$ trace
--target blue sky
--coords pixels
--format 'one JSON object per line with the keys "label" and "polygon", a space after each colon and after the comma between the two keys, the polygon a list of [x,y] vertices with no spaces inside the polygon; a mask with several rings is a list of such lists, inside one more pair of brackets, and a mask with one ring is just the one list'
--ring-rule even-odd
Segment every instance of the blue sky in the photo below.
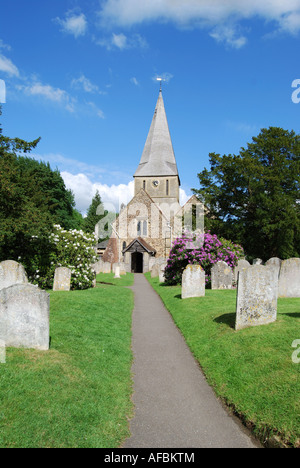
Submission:
{"label": "blue sky", "polygon": [[299,132],[300,94],[299,38],[300,24],[300,0],[251,0],[142,0],[25,0],[1,0],[0,33],[0,78],[7,88],[1,123],[5,135],[31,140],[41,136],[41,141],[34,153],[35,158],[48,161],[60,170],[67,186],[74,191],[78,209],[85,212],[97,188],[104,199],[117,203],[121,196],[130,199],[133,188],[133,175],[139,162],[153,115],[159,89],[156,76],[164,76],[163,96],[182,185],[182,201],[191,194],[190,189],[198,187],[197,173],[209,165],[209,152],[225,154],[236,153],[264,128],[278,126]]}

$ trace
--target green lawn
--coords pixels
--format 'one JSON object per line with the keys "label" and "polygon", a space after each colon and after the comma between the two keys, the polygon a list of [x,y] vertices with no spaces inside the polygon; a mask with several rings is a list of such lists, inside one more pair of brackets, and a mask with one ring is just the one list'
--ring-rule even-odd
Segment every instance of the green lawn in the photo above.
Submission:
{"label": "green lawn", "polygon": [[129,274],[116,281],[112,275],[99,274],[97,278],[97,287],[86,291],[64,292],[50,292],[50,324],[51,346],[50,351],[44,352],[30,350],[6,349],[6,364],[0,364],[0,448],[17,447],[21,448],[36,447],[60,447],[69,448],[73,447],[110,448],[118,447],[129,434],[128,420],[132,414],[133,408],[131,400],[132,389],[131,366],[132,362],[131,339],[131,321],[133,306],[133,292],[124,286],[132,285],[133,275]]}
{"label": "green lawn", "polygon": [[263,441],[273,435],[279,436],[291,446],[300,446],[300,365],[292,362],[292,353],[296,350],[292,348],[293,341],[300,338],[300,299],[278,299],[278,318],[275,323],[238,331],[234,330],[235,318],[236,290],[218,291],[206,290],[206,296],[201,298],[181,299],[181,286],[171,287],[159,284],[158,278],[151,279],[150,274],[145,275],[161,297],[166,306],[204,372],[209,383],[214,388],[217,395],[225,401]]}

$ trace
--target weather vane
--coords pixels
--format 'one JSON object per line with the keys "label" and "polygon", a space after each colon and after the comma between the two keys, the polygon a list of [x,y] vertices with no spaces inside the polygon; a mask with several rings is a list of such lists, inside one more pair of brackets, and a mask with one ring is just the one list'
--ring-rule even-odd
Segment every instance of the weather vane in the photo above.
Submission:
{"label": "weather vane", "polygon": [[162,81],[167,81],[165,79],[161,77],[157,77],[156,80],[160,82],[160,93],[162,90]]}

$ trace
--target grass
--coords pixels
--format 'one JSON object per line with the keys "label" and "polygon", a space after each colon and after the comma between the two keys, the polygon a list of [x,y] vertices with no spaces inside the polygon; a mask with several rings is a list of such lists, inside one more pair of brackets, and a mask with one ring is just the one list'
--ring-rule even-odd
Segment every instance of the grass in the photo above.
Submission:
{"label": "grass", "polygon": [[60,292],[50,292],[50,324],[51,346],[48,352],[10,348],[6,350],[6,364],[0,364],[0,448],[7,448],[111,448],[118,447],[129,434],[128,420],[132,414],[133,408],[131,400],[132,387],[131,370],[132,359],[131,342],[131,319],[133,307],[133,292],[125,287],[133,283],[133,275],[129,274],[119,280],[110,275],[99,274],[97,278],[97,287],[86,291]]}
{"label": "grass", "polygon": [[246,329],[239,331],[234,330],[235,320],[236,290],[216,291],[206,289],[206,296],[199,298],[181,299],[181,286],[169,287],[159,283],[158,278],[151,278],[149,274],[145,274],[148,280],[159,294],[204,372],[209,383],[214,389],[216,393],[244,422],[263,442],[274,435],[282,440],[288,447],[300,447],[300,365],[292,362],[292,353],[296,350],[292,348],[292,341],[300,338],[300,299],[278,299],[278,317],[276,323]]}

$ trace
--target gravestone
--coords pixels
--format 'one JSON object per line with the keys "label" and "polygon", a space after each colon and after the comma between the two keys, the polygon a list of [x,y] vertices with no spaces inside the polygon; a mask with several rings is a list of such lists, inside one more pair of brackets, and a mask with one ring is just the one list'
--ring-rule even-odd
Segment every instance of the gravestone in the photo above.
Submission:
{"label": "gravestone", "polygon": [[277,274],[278,277],[280,273],[280,271],[282,260],[276,257],[271,257],[265,264],[265,265],[276,270]]}
{"label": "gravestone", "polygon": [[243,259],[239,259],[237,265],[234,269],[234,281],[237,282],[238,278],[238,273],[243,270],[248,268],[249,266],[250,268],[250,264],[247,260]]}
{"label": "gravestone", "polygon": [[111,263],[109,262],[104,262],[103,265],[103,273],[111,273],[112,268],[111,267]]}
{"label": "gravestone", "polygon": [[119,264],[117,264],[114,269],[115,276],[113,277],[116,278],[120,278],[120,268]]}
{"label": "gravestone", "polygon": [[103,268],[103,260],[101,259],[96,262],[96,263],[92,265],[92,269],[95,271],[96,275],[102,272]]}
{"label": "gravestone", "polygon": [[0,290],[16,284],[27,284],[28,280],[26,272],[22,264],[9,260],[0,262]]}
{"label": "gravestone", "polygon": [[233,275],[232,269],[223,261],[220,261],[213,265],[211,269],[211,288],[214,289],[232,289]]}
{"label": "gravestone", "polygon": [[49,322],[50,300],[49,294],[30,284],[17,284],[0,290],[0,340],[5,343],[6,347],[28,348],[42,350],[49,350]]}
{"label": "gravestone", "polygon": [[203,269],[202,269],[200,265],[188,265],[185,269],[182,276],[182,291],[181,295],[182,299],[193,297],[200,297],[205,296],[205,273]]}
{"label": "gravestone", "polygon": [[56,268],[54,278],[53,291],[70,291],[71,283],[71,271],[69,268],[63,267],[58,267],[60,268]]}
{"label": "gravestone", "polygon": [[237,303],[236,308],[236,320],[235,329],[240,330],[244,328],[272,323],[276,321],[277,315],[278,277],[274,269],[261,265],[255,265],[240,271],[238,277]]}
{"label": "gravestone", "polygon": [[258,258],[254,258],[252,263],[254,264],[252,265],[263,265],[263,263],[264,263],[262,259]]}
{"label": "gravestone", "polygon": [[279,297],[295,298],[300,297],[300,258],[290,258],[282,261],[280,270],[278,291]]}
{"label": "gravestone", "polygon": [[165,263],[161,265],[160,264],[159,277],[159,281],[160,283],[164,283],[165,281],[165,275],[164,277],[165,272],[165,268],[167,264]]}
{"label": "gravestone", "polygon": [[160,264],[156,263],[157,264],[154,264],[151,270],[151,278],[153,278],[159,276],[160,268]]}

